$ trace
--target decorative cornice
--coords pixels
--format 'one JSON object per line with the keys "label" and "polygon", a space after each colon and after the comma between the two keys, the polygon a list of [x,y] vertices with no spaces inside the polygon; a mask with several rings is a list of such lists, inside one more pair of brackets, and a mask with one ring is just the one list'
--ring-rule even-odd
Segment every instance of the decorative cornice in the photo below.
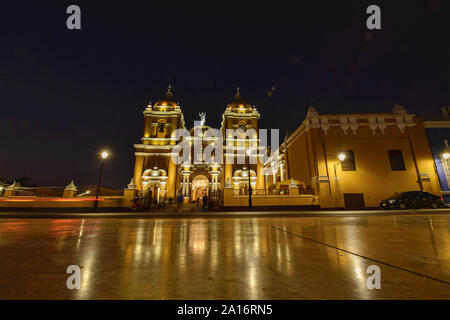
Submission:
{"label": "decorative cornice", "polygon": [[137,149],[144,149],[148,150],[159,149],[165,149],[169,151],[174,147],[176,146],[174,145],[154,145],[138,144],[134,144],[134,147]]}
{"label": "decorative cornice", "polygon": [[314,183],[328,183],[330,180],[328,176],[314,176],[311,178],[311,182]]}
{"label": "decorative cornice", "polygon": [[67,191],[77,191],[77,187],[75,185],[73,179],[70,184],[66,186],[64,190]]}
{"label": "decorative cornice", "polygon": [[424,121],[423,124],[425,128],[450,128],[450,121],[448,120],[442,120],[440,121]]}
{"label": "decorative cornice", "polygon": [[165,116],[167,117],[171,117],[178,116],[182,115],[182,114],[181,110],[177,109],[172,111],[162,111],[154,110],[150,108],[146,108],[143,112],[144,116],[151,115],[155,115],[163,117]]}
{"label": "decorative cornice", "polygon": [[357,129],[362,126],[368,126],[374,135],[377,129],[379,129],[383,135],[388,125],[389,126],[397,126],[399,130],[403,133],[406,127],[416,125],[413,119],[416,115],[412,114],[408,114],[403,107],[396,105],[392,113],[356,114],[327,114],[321,115],[316,111],[314,107],[310,106],[305,119],[302,123],[286,140],[286,147],[289,147],[299,136],[313,128],[321,128],[326,135],[331,127],[339,127],[343,130],[344,134],[348,134],[350,130],[354,134],[356,134]]}
{"label": "decorative cornice", "polygon": [[135,152],[135,156],[154,156],[158,155],[159,156],[170,156],[171,154],[170,152],[166,153],[165,152],[163,153],[158,153],[142,152]]}

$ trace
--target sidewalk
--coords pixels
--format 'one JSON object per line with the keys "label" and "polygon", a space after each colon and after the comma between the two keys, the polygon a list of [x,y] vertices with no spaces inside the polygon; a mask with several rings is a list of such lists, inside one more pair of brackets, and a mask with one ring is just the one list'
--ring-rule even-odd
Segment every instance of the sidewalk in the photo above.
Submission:
{"label": "sidewalk", "polygon": [[244,218],[249,217],[312,217],[347,216],[381,216],[404,215],[429,215],[450,214],[450,209],[434,209],[388,210],[319,210],[297,211],[228,211],[224,211],[216,212],[212,211],[202,212],[186,210],[180,213],[176,212],[163,211],[137,212],[86,212],[82,213],[54,212],[0,212],[0,219],[30,218],[34,219],[45,218],[49,219],[66,218],[224,218],[228,217],[232,218],[240,217]]}

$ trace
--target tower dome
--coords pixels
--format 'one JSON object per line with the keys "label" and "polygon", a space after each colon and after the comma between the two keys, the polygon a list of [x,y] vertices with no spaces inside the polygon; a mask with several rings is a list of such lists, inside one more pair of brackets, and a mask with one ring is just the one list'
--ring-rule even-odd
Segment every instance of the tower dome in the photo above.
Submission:
{"label": "tower dome", "polygon": [[168,89],[165,95],[165,98],[159,100],[154,104],[153,108],[158,111],[173,111],[178,105],[177,103],[173,101],[173,94],[171,91],[171,86],[169,85]]}
{"label": "tower dome", "polygon": [[232,102],[228,104],[228,109],[229,109],[234,112],[242,113],[251,112],[252,110],[252,106],[242,98],[239,87],[236,88],[237,92]]}

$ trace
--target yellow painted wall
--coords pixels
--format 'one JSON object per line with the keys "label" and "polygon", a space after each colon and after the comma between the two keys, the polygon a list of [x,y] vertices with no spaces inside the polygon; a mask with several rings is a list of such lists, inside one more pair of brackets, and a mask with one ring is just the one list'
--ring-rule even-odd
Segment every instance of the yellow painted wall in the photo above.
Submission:
{"label": "yellow painted wall", "polygon": [[135,163],[133,178],[134,176],[134,183],[136,186],[136,188],[140,190],[141,189],[142,177],[143,170],[144,166],[144,156],[136,156]]}
{"label": "yellow painted wall", "polygon": [[[330,135],[325,138],[326,150],[328,158],[327,163],[332,193],[330,207],[344,207],[343,193],[364,193],[365,206],[372,207],[378,206],[379,201],[393,195],[396,192],[419,190],[417,182],[417,176],[411,151],[409,147],[407,136],[390,132],[385,135],[380,134],[372,135],[367,127],[363,127],[358,129],[359,136],[349,135],[344,137],[340,132],[340,128],[333,128]],[[353,150],[355,158],[356,171],[343,171],[338,159],[339,152],[345,150]],[[392,171],[388,155],[388,150],[401,150],[403,155],[406,171]],[[334,168],[336,163],[336,172],[338,180],[335,179]]]}
{"label": "yellow painted wall", "polygon": [[[72,198],[54,198],[32,197],[13,197],[9,198],[4,198],[0,199],[0,208],[92,208],[95,200],[91,197],[83,199],[82,197]],[[111,208],[128,207],[132,207],[128,197],[117,196],[115,197],[99,197],[99,207]]]}
{"label": "yellow painted wall", "polygon": [[[318,197],[313,195],[276,195],[258,196],[254,195],[256,196],[252,196],[252,205],[256,207],[259,206],[302,206],[319,205]],[[248,206],[248,196],[242,195],[235,195],[232,189],[224,189],[224,207],[243,207]]]}
{"label": "yellow painted wall", "polygon": [[304,181],[309,185],[311,180],[311,175],[309,171],[308,154],[307,146],[306,141],[306,135],[302,135],[287,149],[288,155],[286,163],[288,168],[289,178],[293,178],[300,181]]}
{"label": "yellow painted wall", "polygon": [[[363,193],[366,207],[377,207],[380,201],[392,195],[396,192],[419,190],[418,175],[414,162],[413,151],[415,156],[420,173],[426,173],[430,178],[430,182],[423,182],[423,190],[440,196],[440,188],[431,153],[425,131],[419,119],[415,119],[417,126],[407,128],[402,133],[397,126],[387,126],[383,134],[378,130],[374,135],[367,125],[360,126],[355,134],[349,129],[346,135],[340,127],[331,127],[326,134],[321,128],[314,128],[298,137],[288,148],[288,169],[291,177],[308,183],[314,175],[328,176],[330,181],[313,184],[320,197],[321,207],[344,207],[344,193]],[[343,171],[338,158],[338,153],[345,150],[354,150],[356,171]],[[388,150],[402,150],[406,171],[392,171],[388,155]],[[334,171],[335,163],[337,171],[336,177]]]}
{"label": "yellow painted wall", "polygon": [[176,183],[177,172],[177,168],[175,163],[170,156],[168,157],[167,158],[168,164],[168,168],[167,175],[168,173],[167,193],[167,199],[171,198],[176,199],[175,190],[176,192],[176,187],[175,183]]}

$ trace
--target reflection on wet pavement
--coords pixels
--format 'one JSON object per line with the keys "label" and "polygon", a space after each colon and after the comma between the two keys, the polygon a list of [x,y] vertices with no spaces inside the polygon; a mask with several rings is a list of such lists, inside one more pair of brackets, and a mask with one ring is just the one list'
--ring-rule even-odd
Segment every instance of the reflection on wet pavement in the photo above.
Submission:
{"label": "reflection on wet pavement", "polygon": [[[33,219],[22,220],[0,219],[0,298],[5,299],[408,299],[450,299],[450,215],[424,215],[409,216],[270,218],[166,219]],[[82,286],[80,290],[69,290],[66,286],[67,275],[66,270],[69,265],[79,265],[82,271]],[[366,285],[367,267],[375,264],[381,268],[381,290],[369,290]]]}

